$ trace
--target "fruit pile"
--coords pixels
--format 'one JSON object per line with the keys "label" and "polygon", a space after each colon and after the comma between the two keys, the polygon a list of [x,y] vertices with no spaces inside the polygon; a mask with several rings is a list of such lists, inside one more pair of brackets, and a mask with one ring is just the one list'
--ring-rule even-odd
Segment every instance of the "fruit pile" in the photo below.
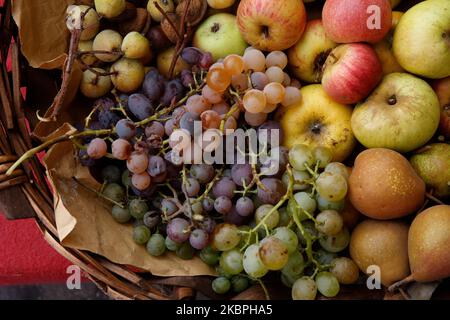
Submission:
{"label": "fruit pile", "polygon": [[[92,110],[83,123],[77,123],[78,132],[67,137],[76,147],[78,160],[102,183],[101,190],[91,190],[111,205],[111,216],[119,223],[132,225],[134,242],[145,247],[151,256],[173,254],[182,259],[199,258],[218,272],[211,286],[216,293],[241,292],[256,282],[269,294],[263,282],[270,271],[278,273],[280,281],[289,288],[293,299],[310,300],[319,296],[336,297],[342,285],[366,282],[360,272],[371,275],[375,266],[380,269],[379,282],[393,290],[412,281],[427,282],[449,277],[450,197],[450,120],[450,2],[443,0],[424,0],[403,13],[391,10],[399,0],[325,0],[321,19],[307,21],[310,5],[298,0],[159,0],[155,1],[95,0],[67,8],[67,27],[79,39],[73,54],[83,70],[80,93],[92,101]],[[32,151],[37,152],[51,145],[51,141]]]}

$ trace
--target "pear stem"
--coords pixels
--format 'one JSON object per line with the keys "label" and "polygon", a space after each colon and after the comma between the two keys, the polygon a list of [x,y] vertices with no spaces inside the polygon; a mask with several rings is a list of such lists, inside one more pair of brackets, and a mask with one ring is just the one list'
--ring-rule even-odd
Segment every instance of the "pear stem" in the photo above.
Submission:
{"label": "pear stem", "polygon": [[426,195],[426,197],[435,202],[441,205],[444,205],[445,203],[435,197],[431,194],[429,193],[424,194]]}
{"label": "pear stem", "polygon": [[393,292],[399,288],[400,287],[411,282],[415,281],[413,274],[410,275],[402,280],[399,281],[395,283],[388,287],[388,291]]}

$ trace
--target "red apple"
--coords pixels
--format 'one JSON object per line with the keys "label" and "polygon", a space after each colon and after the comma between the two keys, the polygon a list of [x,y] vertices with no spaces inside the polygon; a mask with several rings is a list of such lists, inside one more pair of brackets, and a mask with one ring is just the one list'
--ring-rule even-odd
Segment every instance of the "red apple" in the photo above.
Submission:
{"label": "red apple", "polygon": [[391,14],[392,10],[389,0],[327,0],[324,5],[322,13],[322,18],[325,30],[329,38],[336,42],[341,43],[365,42],[374,43],[379,42],[386,36],[390,29],[392,24],[391,19]]}
{"label": "red apple", "polygon": [[433,88],[437,95],[441,106],[441,110],[440,127],[439,125],[440,132],[446,139],[450,139],[450,77],[445,77],[447,78],[437,80],[433,82]]}
{"label": "red apple", "polygon": [[322,80],[322,84],[328,95],[336,101],[343,104],[353,104],[360,101],[369,95],[382,78],[382,67],[377,55],[373,48],[366,44],[355,43],[351,44],[340,45],[331,52],[326,61],[324,67],[324,72]]}
{"label": "red apple", "polygon": [[266,51],[284,50],[294,45],[301,37],[305,28],[307,18],[304,3],[300,0],[242,0],[239,5],[237,12],[237,22],[241,33],[243,37],[249,44],[258,49]]}

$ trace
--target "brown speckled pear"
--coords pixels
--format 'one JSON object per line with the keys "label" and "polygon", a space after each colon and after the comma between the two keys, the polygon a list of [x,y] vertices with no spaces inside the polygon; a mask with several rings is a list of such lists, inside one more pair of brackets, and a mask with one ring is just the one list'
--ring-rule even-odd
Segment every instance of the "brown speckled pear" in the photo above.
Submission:
{"label": "brown speckled pear", "polygon": [[406,158],[396,151],[382,148],[375,148],[366,150],[360,153],[356,159],[352,173],[349,180],[349,196],[350,200],[356,209],[367,216],[376,219],[393,219],[402,217],[412,213],[421,207],[424,201],[425,195],[425,183],[416,173]]}
{"label": "brown speckled pear", "polygon": [[411,269],[413,279],[420,282],[428,282],[442,279],[450,276],[450,205],[439,205],[427,209],[419,214],[412,223],[409,231],[408,246],[409,258]]}
{"label": "brown speckled pear", "polygon": [[381,282],[384,286],[388,286],[395,282],[404,278],[410,273],[408,259],[408,227],[405,223],[397,221],[387,221],[373,220],[369,219],[362,222],[356,227],[352,233],[350,243],[350,256],[358,266],[363,273],[367,273],[367,268],[372,265],[376,265],[380,267],[381,277]]}

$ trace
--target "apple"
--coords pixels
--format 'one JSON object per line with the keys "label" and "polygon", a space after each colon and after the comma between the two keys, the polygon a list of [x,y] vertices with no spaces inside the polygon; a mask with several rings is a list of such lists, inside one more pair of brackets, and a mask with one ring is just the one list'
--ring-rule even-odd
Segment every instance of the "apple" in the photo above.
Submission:
{"label": "apple", "polygon": [[335,48],[329,55],[324,65],[324,69],[322,83],[324,89],[328,95],[336,101],[342,104],[353,104],[360,101],[369,95],[382,78],[382,67],[377,55],[373,48],[366,44],[358,43],[341,45]]}
{"label": "apple", "polygon": [[288,58],[292,73],[301,80],[311,83],[320,83],[322,75],[323,66],[329,53],[338,45],[326,36],[321,19],[317,19],[308,22],[302,36],[298,42],[288,50]]}
{"label": "apple", "polygon": [[327,35],[334,41],[340,43],[366,42],[373,43],[379,42],[386,36],[390,29],[392,24],[391,19],[391,5],[389,0],[327,0],[324,5],[322,13],[322,19]]}
{"label": "apple", "polygon": [[209,17],[199,26],[195,33],[193,41],[194,46],[206,52],[210,52],[212,54],[214,61],[225,57],[230,54],[244,55],[243,54],[248,45],[242,37],[239,31],[236,20],[236,16],[226,13],[220,13]]}
{"label": "apple", "polygon": [[358,105],[354,109],[351,121],[353,131],[357,139],[367,148],[387,148],[402,152],[409,152],[425,144],[435,133],[439,124],[440,112],[439,101],[431,86],[423,80],[407,73],[391,73],[383,78],[382,82],[366,100],[365,102]]}
{"label": "apple", "polygon": [[441,110],[440,128],[440,132],[446,139],[450,139],[450,77],[445,78],[434,81],[432,86],[436,93],[440,102]]}
{"label": "apple", "polygon": [[383,75],[386,75],[390,73],[397,72],[404,72],[404,70],[398,62],[393,53],[392,49],[393,35],[396,27],[400,19],[403,14],[402,12],[394,11],[392,14],[392,26],[389,32],[385,38],[381,41],[375,44],[374,48],[377,54],[382,65]]}
{"label": "apple", "polygon": [[[160,73],[166,78],[170,78],[170,68],[173,58],[176,53],[176,47],[171,47],[161,52],[157,56],[157,68]],[[174,68],[173,75],[176,76],[180,74],[182,70],[190,68],[188,64],[184,61],[181,56],[177,60]]]}
{"label": "apple", "polygon": [[269,51],[284,50],[294,45],[301,37],[305,28],[307,19],[305,8],[303,2],[299,0],[242,0],[239,5],[237,12],[237,19],[239,28],[244,38],[249,44],[258,49],[265,51]]}
{"label": "apple", "polygon": [[350,106],[337,103],[328,96],[320,84],[307,85],[301,89],[302,98],[300,102],[292,106],[285,108],[284,112],[279,118],[284,134],[284,139],[283,143],[286,147],[290,148],[297,144],[305,144],[312,147],[321,146],[327,147],[332,151],[333,157],[332,161],[340,162],[346,159],[352,151],[356,142],[351,127],[351,119],[352,109]]}
{"label": "apple", "polygon": [[417,4],[407,11],[400,20],[395,30],[393,42],[393,52],[399,63],[408,72],[432,79],[438,79],[450,76],[450,1],[446,0],[428,0]]}

